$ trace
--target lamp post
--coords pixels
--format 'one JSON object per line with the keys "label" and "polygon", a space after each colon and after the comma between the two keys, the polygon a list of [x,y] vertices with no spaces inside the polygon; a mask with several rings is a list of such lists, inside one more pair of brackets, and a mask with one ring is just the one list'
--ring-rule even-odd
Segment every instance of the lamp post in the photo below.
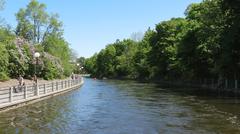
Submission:
{"label": "lamp post", "polygon": [[77,72],[75,73],[79,74],[79,68],[80,64],[79,63],[75,64],[77,65],[77,71],[76,69]]}
{"label": "lamp post", "polygon": [[84,67],[82,67],[80,68],[81,74],[84,74],[84,70],[83,72]]}
{"label": "lamp post", "polygon": [[34,70],[34,75],[36,75],[36,71],[38,63],[39,58],[38,60],[39,56],[40,58],[40,53],[39,52],[35,52],[34,54],[34,58],[36,58],[36,62]]}

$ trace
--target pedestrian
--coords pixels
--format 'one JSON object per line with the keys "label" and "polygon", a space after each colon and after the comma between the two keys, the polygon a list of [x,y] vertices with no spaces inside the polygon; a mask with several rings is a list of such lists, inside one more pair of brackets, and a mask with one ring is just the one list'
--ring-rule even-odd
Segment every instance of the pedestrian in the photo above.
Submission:
{"label": "pedestrian", "polygon": [[19,82],[19,86],[23,86],[25,84],[24,81],[23,77],[20,75],[19,76],[18,80]]}
{"label": "pedestrian", "polygon": [[[25,84],[23,77],[20,75],[19,74],[18,82],[19,82],[17,91],[15,92],[22,91],[22,89]],[[15,90],[16,90],[16,89],[15,88]]]}
{"label": "pedestrian", "polygon": [[78,79],[78,75],[75,75],[75,79]]}
{"label": "pedestrian", "polygon": [[72,79],[74,79],[74,73],[72,73],[71,76]]}
{"label": "pedestrian", "polygon": [[38,81],[38,80],[36,75],[34,73],[33,80],[36,85]]}

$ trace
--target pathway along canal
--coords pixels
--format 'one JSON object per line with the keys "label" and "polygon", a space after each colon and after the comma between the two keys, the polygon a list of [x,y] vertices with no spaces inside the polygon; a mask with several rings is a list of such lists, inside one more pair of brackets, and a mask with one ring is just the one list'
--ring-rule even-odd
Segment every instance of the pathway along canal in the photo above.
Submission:
{"label": "pathway along canal", "polygon": [[0,113],[0,133],[41,133],[45,134],[50,133],[75,134],[152,134],[165,133],[188,134],[192,133],[196,134],[200,133],[205,134],[217,134],[224,133],[229,134],[240,133],[240,122],[239,117],[240,107],[239,100],[232,98],[225,99],[218,97],[198,96],[161,88],[154,84],[139,83],[131,81],[99,80],[85,79],[85,83],[81,88],[62,95],[51,98],[40,102],[3,113]]}

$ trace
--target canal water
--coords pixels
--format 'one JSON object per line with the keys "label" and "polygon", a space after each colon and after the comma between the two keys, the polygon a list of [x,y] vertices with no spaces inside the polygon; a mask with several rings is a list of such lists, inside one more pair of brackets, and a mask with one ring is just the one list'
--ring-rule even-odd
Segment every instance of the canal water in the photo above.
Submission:
{"label": "canal water", "polygon": [[235,98],[225,98],[214,96],[208,96],[203,94],[197,95],[194,93],[185,93],[181,91],[171,89],[165,89],[155,84],[139,83],[132,81],[108,80],[95,80],[85,78],[85,84],[79,89],[49,99],[0,114],[0,134],[4,133],[8,134],[15,133],[37,133],[46,134],[50,133],[65,134],[166,134],[236,134],[240,133],[240,101]]}

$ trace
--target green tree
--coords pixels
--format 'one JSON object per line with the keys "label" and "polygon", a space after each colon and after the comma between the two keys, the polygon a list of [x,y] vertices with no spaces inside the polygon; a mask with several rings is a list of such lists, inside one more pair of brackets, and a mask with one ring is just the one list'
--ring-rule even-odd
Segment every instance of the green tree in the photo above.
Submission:
{"label": "green tree", "polygon": [[97,57],[96,62],[97,70],[97,74],[96,74],[99,78],[108,77],[113,77],[114,75],[114,63],[116,52],[116,50],[114,46],[112,45],[108,45],[106,48],[106,49],[100,51],[100,52]]}
{"label": "green tree", "polygon": [[[71,56],[71,50],[69,47],[69,45],[62,36],[64,31],[62,27],[62,22],[58,20],[59,18],[58,14],[53,14],[49,15],[46,11],[46,4],[40,3],[36,0],[31,0],[25,9],[24,8],[20,9],[16,16],[18,24],[16,30],[16,35],[21,37],[35,44],[35,50],[31,53],[34,53],[34,51],[38,51],[45,55],[49,55],[42,58],[42,68],[44,72],[43,75],[44,78],[58,78],[63,76],[68,76],[72,73],[73,68],[70,62]],[[29,70],[31,70],[34,65],[29,63]],[[63,71],[56,71],[56,69],[63,69]],[[31,75],[31,71],[27,72]],[[50,59],[55,61],[49,61]],[[45,52],[48,54],[44,54]],[[51,57],[54,56],[55,58]],[[60,61],[59,63],[58,58]]]}
{"label": "green tree", "polygon": [[87,73],[90,73],[92,77],[96,77],[97,73],[97,69],[96,62],[97,56],[98,54],[97,53],[95,54],[91,57],[86,59],[85,62],[84,67]]}
{"label": "green tree", "polygon": [[16,35],[24,38],[28,40],[28,41],[32,41],[34,39],[33,34],[33,30],[32,32],[33,26],[30,21],[26,18],[26,10],[24,9],[20,9],[18,13],[16,14],[16,18],[18,22],[16,29]]}
{"label": "green tree", "polygon": [[38,2],[37,0],[32,0],[27,6],[26,10],[26,14],[25,15],[28,20],[32,23],[33,27],[33,39],[34,43],[40,43],[40,39],[42,38],[41,28],[47,24],[48,14],[46,12],[46,5]]}
{"label": "green tree", "polygon": [[32,1],[28,4],[26,9],[22,8],[19,11],[16,15],[17,20],[18,24],[16,30],[16,35],[23,37],[34,43],[40,43],[44,42],[47,36],[51,36],[52,35],[56,36],[61,37],[63,33],[62,24],[63,23],[58,20],[59,16],[56,14],[49,15],[46,11],[46,5],[38,2],[37,0],[30,0]]}
{"label": "green tree", "polygon": [[221,72],[227,77],[232,77],[239,78],[240,76],[240,45],[239,47],[240,40],[239,42],[240,34],[240,2],[239,0],[231,1],[226,0],[222,0],[221,5],[222,12],[225,14],[225,18],[224,29],[221,36],[222,47],[221,51],[221,55],[219,59],[220,69]]}
{"label": "green tree", "polygon": [[76,62],[79,63],[80,66],[84,66],[85,64],[86,59],[83,57],[79,57],[81,58],[78,58]]}
{"label": "green tree", "polygon": [[7,50],[4,44],[0,43],[0,81],[8,80],[8,71],[9,59],[9,55]]}
{"label": "green tree", "polygon": [[114,43],[109,45],[99,53],[86,60],[86,67],[97,76],[104,77],[125,77],[145,79],[174,79],[178,78],[189,79],[196,79],[210,77],[221,78],[223,77],[240,78],[240,49],[239,45],[240,13],[240,1],[218,0],[204,0],[203,2],[189,5],[185,12],[186,18],[174,18],[170,20],[162,22],[156,25],[155,30],[148,30],[145,34],[143,39],[136,42],[131,40],[118,40]]}
{"label": "green tree", "polygon": [[52,36],[47,36],[44,42],[43,41],[44,51],[47,52],[52,55],[59,58],[64,69],[64,75],[68,76],[69,75],[71,74],[72,70],[72,65],[70,63],[71,53],[71,49],[70,51],[69,45],[65,40],[54,35],[50,35]]}
{"label": "green tree", "polygon": [[[132,40],[128,39],[126,40],[120,41],[115,44],[113,44],[115,47],[118,54],[116,55],[115,66],[115,72],[118,78],[119,77],[125,77],[130,78],[135,77],[133,78],[137,77],[135,71],[134,67],[134,63],[133,59],[135,54],[137,50],[137,42],[136,42]],[[121,48],[120,51],[117,49],[118,47]]]}
{"label": "green tree", "polygon": [[148,55],[151,49],[150,42],[151,37],[152,37],[155,32],[149,28],[146,32],[142,40],[142,41],[137,44],[137,50],[133,58],[134,67],[135,71],[136,78],[141,79],[148,79],[150,75],[150,66],[148,60]]}
{"label": "green tree", "polygon": [[[220,70],[220,58],[223,48],[222,49],[221,35],[223,32],[225,20],[225,16],[221,9],[220,2],[219,0],[207,0],[199,4],[193,4],[188,7],[186,11],[186,18],[189,24],[186,31],[187,31],[179,49],[180,58],[183,68],[185,68],[185,74],[191,74],[191,77],[215,77],[222,74]],[[190,48],[194,52],[189,51]],[[188,69],[190,73],[186,72]]]}
{"label": "green tree", "polygon": [[178,67],[176,55],[177,55],[177,47],[183,35],[182,33],[184,32],[186,24],[186,20],[185,20],[181,18],[177,18],[175,19],[171,19],[170,21],[166,21],[161,23],[156,26],[156,31],[153,35],[150,40],[151,49],[149,53],[149,62],[151,66],[151,73],[152,73],[150,77],[163,79],[164,78],[170,77],[173,75],[177,75],[178,73]]}

